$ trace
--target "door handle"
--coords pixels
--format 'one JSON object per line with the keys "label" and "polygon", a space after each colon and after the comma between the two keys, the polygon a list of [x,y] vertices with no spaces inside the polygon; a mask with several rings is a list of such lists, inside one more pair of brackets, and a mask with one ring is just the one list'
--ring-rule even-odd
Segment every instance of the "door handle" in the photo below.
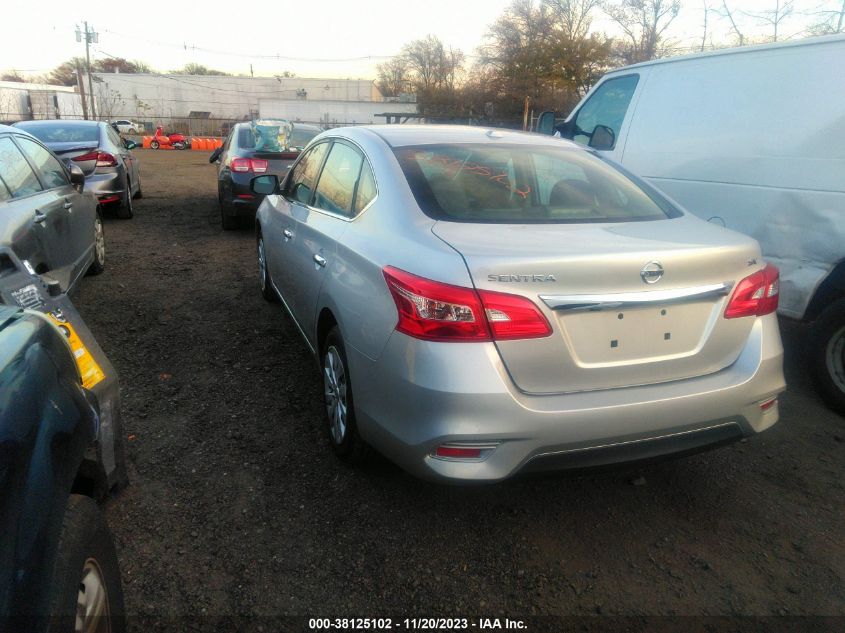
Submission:
{"label": "door handle", "polygon": [[323,268],[327,265],[327,260],[318,254],[314,254],[313,258],[314,262],[320,267]]}
{"label": "door handle", "polygon": [[68,210],[72,209],[73,205],[73,203],[69,201],[66,200],[63,205],[63,208],[67,210]]}
{"label": "door handle", "polygon": [[283,231],[283,235],[285,239],[285,240],[289,240],[293,238],[293,233],[288,229],[284,229]]}
{"label": "door handle", "polygon": [[34,222],[39,223],[43,223],[47,220],[47,216],[39,210],[36,209],[34,217]]}

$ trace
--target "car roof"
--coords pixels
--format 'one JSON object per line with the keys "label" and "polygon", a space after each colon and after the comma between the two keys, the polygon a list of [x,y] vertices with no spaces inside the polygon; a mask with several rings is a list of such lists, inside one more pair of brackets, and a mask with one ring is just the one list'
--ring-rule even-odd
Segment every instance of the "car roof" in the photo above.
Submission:
{"label": "car roof", "polygon": [[352,138],[358,134],[373,133],[379,136],[391,147],[432,144],[465,144],[476,143],[480,144],[499,143],[539,146],[567,147],[580,148],[580,146],[572,142],[542,134],[479,126],[447,125],[417,125],[397,124],[393,125],[379,125],[342,128],[336,128],[330,132],[341,133]]}
{"label": "car roof", "polygon": [[20,127],[6,125],[0,124],[0,134],[7,133],[14,133],[24,135],[32,138],[36,138],[24,129]]}

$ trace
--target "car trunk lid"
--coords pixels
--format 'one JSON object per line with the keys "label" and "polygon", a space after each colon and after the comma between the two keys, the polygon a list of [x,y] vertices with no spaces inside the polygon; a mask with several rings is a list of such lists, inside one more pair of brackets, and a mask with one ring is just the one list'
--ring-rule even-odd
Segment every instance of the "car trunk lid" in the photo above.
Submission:
{"label": "car trunk lid", "polygon": [[[97,162],[96,153],[99,144],[95,141],[89,142],[55,142],[47,144],[51,150],[61,159],[65,161],[72,161],[80,167],[86,176],[91,174],[95,171]],[[81,157],[90,157],[90,159],[84,160],[77,160]]]}
{"label": "car trunk lid", "polygon": [[554,330],[549,338],[496,342],[497,347],[510,376],[521,390],[531,393],[555,393],[613,388],[656,383],[708,374],[730,365],[740,356],[754,319],[724,319],[723,314],[734,284],[759,269],[760,250],[753,240],[689,217],[656,221],[603,224],[540,224],[526,225],[437,222],[432,231],[462,255],[476,288],[521,295],[533,301],[547,317]]}

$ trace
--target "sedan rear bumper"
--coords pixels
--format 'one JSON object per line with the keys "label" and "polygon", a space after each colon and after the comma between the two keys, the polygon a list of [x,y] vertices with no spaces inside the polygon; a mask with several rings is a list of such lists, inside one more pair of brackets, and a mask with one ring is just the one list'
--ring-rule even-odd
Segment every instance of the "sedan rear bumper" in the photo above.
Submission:
{"label": "sedan rear bumper", "polygon": [[86,176],[84,190],[93,194],[100,200],[116,197],[120,200],[124,198],[126,191],[126,180],[125,175],[122,170],[112,172],[94,173]]}
{"label": "sedan rear bumper", "polygon": [[[777,404],[764,409],[759,406],[786,389],[782,369],[783,352],[775,315],[757,318],[743,351],[731,366],[710,375],[659,384],[554,395],[528,395],[515,388],[493,343],[431,343],[394,333],[379,360],[374,362],[352,350],[348,351],[358,424],[363,437],[399,465],[418,476],[443,481],[497,481],[525,470],[580,468],[692,452],[761,432],[778,420]],[[493,446],[482,451],[482,459],[446,459],[434,456],[436,448],[442,444]]]}

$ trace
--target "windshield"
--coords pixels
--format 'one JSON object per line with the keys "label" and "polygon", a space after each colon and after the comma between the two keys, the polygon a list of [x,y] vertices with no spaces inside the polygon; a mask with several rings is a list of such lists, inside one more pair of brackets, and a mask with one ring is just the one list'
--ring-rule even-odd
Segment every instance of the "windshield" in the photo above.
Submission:
{"label": "windshield", "polygon": [[678,212],[656,194],[651,195],[618,169],[586,151],[563,148],[517,145],[432,145],[398,148],[394,151],[418,203],[426,214],[436,219],[464,222],[539,223],[578,223],[644,221],[678,216]]}
{"label": "windshield", "polygon": [[96,124],[90,125],[68,125],[57,122],[56,123],[46,124],[41,123],[29,125],[25,123],[17,126],[31,134],[45,143],[81,142],[80,143],[99,142],[99,129]]}

